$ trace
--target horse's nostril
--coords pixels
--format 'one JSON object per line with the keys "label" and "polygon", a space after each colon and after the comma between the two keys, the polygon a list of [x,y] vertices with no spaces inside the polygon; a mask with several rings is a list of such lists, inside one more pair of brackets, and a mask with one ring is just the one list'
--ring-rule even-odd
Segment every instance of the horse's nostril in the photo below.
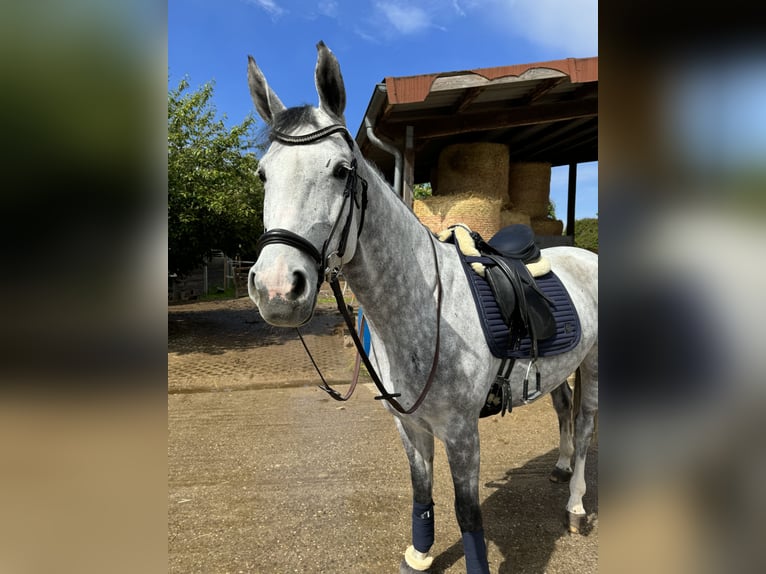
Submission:
{"label": "horse's nostril", "polygon": [[293,282],[291,291],[288,295],[288,299],[293,300],[297,299],[304,295],[306,291],[308,283],[306,276],[303,272],[299,271],[293,271]]}
{"label": "horse's nostril", "polygon": [[258,292],[257,287],[255,281],[256,274],[253,268],[250,268],[248,275],[248,284],[247,282],[248,289],[248,293],[252,301],[258,306]]}

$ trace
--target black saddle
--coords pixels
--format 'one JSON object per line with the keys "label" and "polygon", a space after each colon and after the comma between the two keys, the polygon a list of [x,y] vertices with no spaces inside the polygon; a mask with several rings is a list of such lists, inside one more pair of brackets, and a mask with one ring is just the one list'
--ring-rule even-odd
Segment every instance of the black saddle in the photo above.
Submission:
{"label": "black saddle", "polygon": [[531,339],[533,356],[537,357],[537,341],[547,339],[556,334],[556,323],[553,312],[554,304],[537,286],[525,263],[539,259],[540,251],[534,240],[534,232],[528,225],[514,224],[500,230],[486,243],[477,232],[471,232],[480,254],[491,261],[485,267],[485,276],[494,294],[505,323],[509,326],[509,345],[513,348],[525,335]]}
{"label": "black saddle", "polygon": [[526,263],[537,260],[540,256],[540,251],[535,242],[534,232],[529,226],[522,224],[512,224],[498,231],[486,244],[492,248],[498,254],[505,258],[518,259]]}

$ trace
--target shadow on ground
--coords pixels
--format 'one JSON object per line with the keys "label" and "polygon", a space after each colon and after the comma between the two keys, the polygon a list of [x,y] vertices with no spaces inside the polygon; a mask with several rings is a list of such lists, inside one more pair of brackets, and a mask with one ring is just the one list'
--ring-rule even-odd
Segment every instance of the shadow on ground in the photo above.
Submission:
{"label": "shadow on ground", "polygon": [[[168,308],[168,352],[180,354],[199,353],[218,355],[234,350],[249,350],[253,348],[284,344],[297,338],[296,329],[271,326],[263,320],[254,304],[247,297],[234,300],[200,302],[184,305],[173,305]],[[303,335],[338,335],[343,329],[343,320],[333,304],[322,304],[317,306],[312,322],[301,328]]]}
{"label": "shadow on ground", "polygon": [[[483,486],[496,489],[481,505],[487,545],[494,544],[502,557],[502,562],[498,565],[493,564],[491,570],[500,574],[544,573],[559,541],[571,537],[573,542],[580,542],[579,537],[588,536],[598,515],[598,494],[597,481],[598,449],[591,447],[586,465],[586,482],[588,489],[584,498],[584,504],[588,512],[588,523],[582,535],[571,535],[567,532],[565,507],[569,496],[569,484],[541,483],[556,463],[558,455],[557,448],[529,461],[520,467],[510,469],[500,479],[488,482]],[[463,543],[459,540],[436,557],[429,573],[441,574],[447,571],[463,558]],[[573,572],[579,570],[573,564]]]}

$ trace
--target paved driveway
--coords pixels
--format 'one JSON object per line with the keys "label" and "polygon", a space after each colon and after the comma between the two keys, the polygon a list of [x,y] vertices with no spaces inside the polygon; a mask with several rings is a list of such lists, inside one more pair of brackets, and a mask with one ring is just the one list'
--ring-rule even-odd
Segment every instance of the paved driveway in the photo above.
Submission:
{"label": "paved driveway", "polygon": [[[169,308],[169,362],[168,519],[169,571],[176,573],[394,573],[409,542],[411,492],[406,460],[392,418],[373,398],[374,386],[364,383],[351,400],[341,406],[316,389],[312,368],[293,332],[273,329],[263,323],[246,298],[234,301],[185,305]],[[596,573],[598,552],[597,444],[591,448],[586,475],[589,490],[584,500],[592,529],[587,536],[566,535],[563,521],[568,487],[550,483],[546,477],[556,461],[557,421],[548,396],[507,416],[480,420],[482,444],[481,497],[492,573]],[[432,572],[457,573],[465,571],[459,531],[454,517],[452,485],[443,448],[438,444],[435,462],[436,539]],[[348,381],[354,351],[345,346],[339,317],[324,303],[304,334],[333,381]]]}

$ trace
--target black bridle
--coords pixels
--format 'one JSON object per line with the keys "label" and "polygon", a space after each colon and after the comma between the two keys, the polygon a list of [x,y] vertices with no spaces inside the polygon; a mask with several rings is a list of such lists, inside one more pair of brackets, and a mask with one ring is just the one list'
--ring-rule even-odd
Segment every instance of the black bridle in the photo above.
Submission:
{"label": "black bridle", "polygon": [[[266,231],[259,239],[256,246],[256,260],[267,245],[281,243],[300,250],[315,261],[318,276],[317,292],[325,279],[330,284],[338,307],[346,323],[360,358],[381,395],[374,398],[388,401],[395,410],[403,414],[411,414],[421,405],[434,380],[439,358],[442,290],[438,258],[433,239],[429,231],[437,279],[437,313],[434,357],[429,375],[422,391],[411,407],[405,409],[396,399],[400,394],[387,392],[371,363],[357,332],[355,325],[344,299],[338,278],[340,274],[351,228],[354,207],[360,210],[360,220],[357,235],[357,240],[362,232],[367,204],[367,181],[358,175],[355,156],[350,164],[343,194],[343,203],[329,234],[320,251],[307,239],[289,230],[277,228]],[[341,134],[353,152],[355,142],[344,125],[334,124],[305,135],[291,135],[272,130],[271,134],[273,139],[287,145],[304,145],[313,143],[336,133]],[[347,401],[353,393],[356,385],[359,367],[357,362],[353,381],[346,395],[342,395],[327,383],[298,331],[299,337],[323,383],[320,387],[334,399],[340,401]],[[349,209],[342,229],[337,249],[328,254],[331,241],[341,221],[346,203]],[[356,183],[361,181],[361,198]]]}
{"label": "black bridle", "polygon": [[[350,164],[343,194],[343,203],[329,234],[322,247],[321,252],[307,239],[289,230],[278,228],[267,230],[259,239],[256,245],[256,260],[267,245],[274,244],[285,244],[300,250],[314,260],[317,270],[317,290],[326,279],[330,283],[333,276],[337,277],[341,270],[351,228],[354,207],[360,210],[360,222],[357,231],[357,239],[362,232],[367,204],[367,181],[357,174],[357,161],[354,156]],[[311,133],[297,136],[285,134],[272,129],[272,137],[281,143],[289,145],[306,145],[320,140],[335,133],[341,133],[353,152],[354,148],[354,141],[344,125],[334,124]],[[337,249],[329,253],[330,244],[339,226],[346,204],[348,204],[348,211],[341,232]],[[361,197],[356,183],[361,181]]]}

